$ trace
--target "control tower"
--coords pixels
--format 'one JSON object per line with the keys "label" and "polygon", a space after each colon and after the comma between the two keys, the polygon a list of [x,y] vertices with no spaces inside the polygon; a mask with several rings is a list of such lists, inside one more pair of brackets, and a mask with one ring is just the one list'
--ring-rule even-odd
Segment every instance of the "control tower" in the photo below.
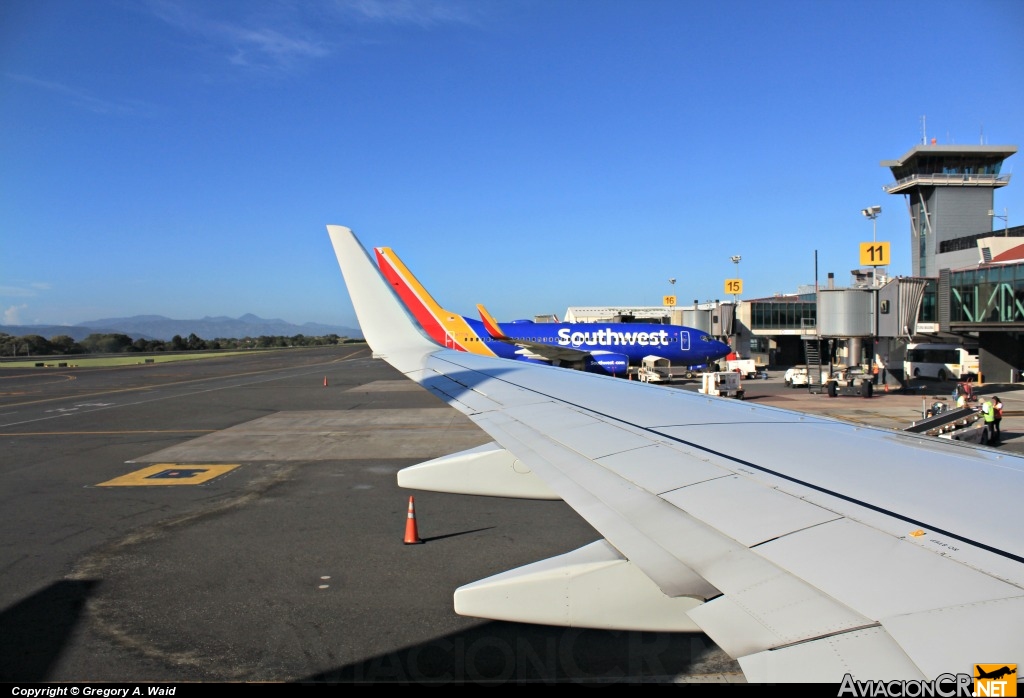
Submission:
{"label": "control tower", "polygon": [[978,254],[974,239],[993,228],[994,191],[1009,184],[1010,175],[1000,175],[1002,161],[1017,152],[1017,146],[994,146],[936,145],[933,138],[931,145],[918,145],[896,160],[882,160],[880,165],[891,169],[896,183],[883,188],[890,194],[903,194],[907,200],[911,222],[912,276],[937,277],[941,268],[955,268],[977,264]]}

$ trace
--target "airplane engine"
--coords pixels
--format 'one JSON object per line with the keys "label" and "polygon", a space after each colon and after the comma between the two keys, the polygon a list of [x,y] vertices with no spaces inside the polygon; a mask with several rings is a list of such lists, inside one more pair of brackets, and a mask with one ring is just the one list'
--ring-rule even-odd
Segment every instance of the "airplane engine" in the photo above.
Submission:
{"label": "airplane engine", "polygon": [[618,353],[607,352],[593,354],[584,361],[584,370],[588,372],[592,372],[611,375],[626,376],[629,364],[629,360],[627,355]]}

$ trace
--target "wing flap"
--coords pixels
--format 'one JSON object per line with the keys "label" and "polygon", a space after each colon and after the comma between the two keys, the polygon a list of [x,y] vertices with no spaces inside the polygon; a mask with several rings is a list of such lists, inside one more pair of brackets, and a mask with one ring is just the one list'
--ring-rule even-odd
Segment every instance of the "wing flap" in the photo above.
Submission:
{"label": "wing flap", "polygon": [[[873,627],[849,632],[774,650],[765,651],[739,658],[739,663],[749,682],[766,684],[802,682],[834,684],[847,673],[855,677],[884,677],[888,680],[913,680],[925,677],[903,651],[900,645],[881,628]],[[949,666],[945,670],[953,671]]]}
{"label": "wing flap", "polygon": [[[645,528],[661,528],[670,532],[679,513],[678,509],[640,488],[627,484],[590,460],[549,439],[501,413],[472,416],[474,422],[495,438],[497,442],[526,462],[553,490],[629,559],[633,561],[669,596],[692,596],[703,599],[718,595],[718,591],[645,532]],[[642,512],[642,522],[632,521],[624,511]]]}
{"label": "wing flap", "polygon": [[[867,616],[876,619],[934,609],[1022,596],[1024,590],[896,537],[844,518],[769,542],[758,549],[762,556],[817,587],[825,590],[836,599]],[[869,586],[848,573],[851,568],[872,570],[872,582]]]}
{"label": "wing flap", "polygon": [[[730,590],[726,595],[713,600],[691,611],[691,616],[717,645],[732,657],[738,658],[792,644],[869,626],[871,621],[847,609],[828,597],[796,579],[780,572],[775,577],[765,578],[742,589]],[[741,576],[751,577],[748,571],[733,569]]]}
{"label": "wing flap", "polygon": [[662,495],[664,499],[748,547],[839,518],[838,514],[800,499],[741,477],[731,475],[676,490]]}
{"label": "wing flap", "polygon": [[927,676],[933,677],[945,672],[970,672],[974,662],[1004,662],[1019,661],[1024,655],[1024,635],[1020,621],[1024,616],[1024,598],[1018,597],[907,615],[894,616],[883,621],[882,625]]}
{"label": "wing flap", "polygon": [[682,449],[665,445],[655,444],[636,449],[627,450],[597,458],[597,462],[638,486],[653,493],[664,493],[698,483],[728,476],[730,472],[709,462],[699,454]]}

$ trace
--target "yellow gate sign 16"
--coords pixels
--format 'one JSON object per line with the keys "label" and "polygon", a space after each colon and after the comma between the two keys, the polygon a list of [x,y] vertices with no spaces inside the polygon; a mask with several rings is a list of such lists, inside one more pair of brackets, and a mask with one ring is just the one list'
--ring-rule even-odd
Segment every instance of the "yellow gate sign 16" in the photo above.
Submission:
{"label": "yellow gate sign 16", "polygon": [[663,298],[663,305],[668,306],[675,306],[677,301],[676,296],[674,295],[664,295]]}
{"label": "yellow gate sign 16", "polygon": [[742,279],[726,279],[725,281],[724,290],[725,294],[737,295],[742,294],[743,288],[743,284]]}
{"label": "yellow gate sign 16", "polygon": [[888,266],[890,263],[890,242],[864,242],[860,244],[860,266]]}

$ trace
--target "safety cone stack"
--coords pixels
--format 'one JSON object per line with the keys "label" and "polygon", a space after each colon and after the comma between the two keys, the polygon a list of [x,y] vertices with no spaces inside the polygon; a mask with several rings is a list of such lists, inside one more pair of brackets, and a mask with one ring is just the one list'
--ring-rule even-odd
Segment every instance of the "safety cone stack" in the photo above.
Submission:
{"label": "safety cone stack", "polygon": [[423,543],[418,534],[414,505],[414,497],[410,495],[408,503],[408,509],[404,542],[406,544],[419,544]]}
{"label": "safety cone stack", "polygon": [[323,385],[324,387],[328,387],[328,380],[326,375],[324,378]]}

